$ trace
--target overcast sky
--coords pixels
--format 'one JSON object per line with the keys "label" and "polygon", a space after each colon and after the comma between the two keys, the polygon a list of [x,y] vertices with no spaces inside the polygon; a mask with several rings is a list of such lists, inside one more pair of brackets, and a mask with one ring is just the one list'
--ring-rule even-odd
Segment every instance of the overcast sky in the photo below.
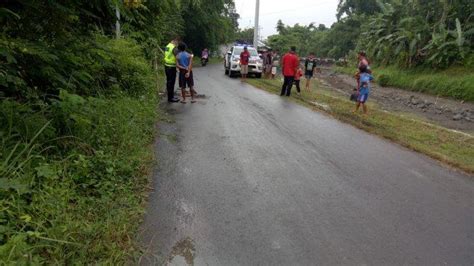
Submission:
{"label": "overcast sky", "polygon": [[[281,19],[285,25],[293,25],[297,23],[306,25],[315,21],[315,25],[324,24],[329,28],[336,20],[336,11],[339,0],[260,0],[260,22],[261,34],[263,38],[276,33],[276,24],[279,18]],[[241,18],[239,21],[240,28],[254,27],[255,6],[256,0],[235,0],[236,8]]]}

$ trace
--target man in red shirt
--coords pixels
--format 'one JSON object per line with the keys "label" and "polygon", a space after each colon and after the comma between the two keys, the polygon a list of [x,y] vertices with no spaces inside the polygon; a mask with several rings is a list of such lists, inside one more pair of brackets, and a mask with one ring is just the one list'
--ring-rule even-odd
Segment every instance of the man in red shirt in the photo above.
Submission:
{"label": "man in red shirt", "polygon": [[296,54],[296,47],[292,46],[290,51],[282,57],[282,72],[284,76],[284,81],[281,92],[281,96],[286,95],[286,96],[290,96],[291,92],[291,90],[294,80],[295,75],[299,65],[299,59]]}
{"label": "man in red shirt", "polygon": [[248,66],[250,55],[249,50],[248,52],[247,46],[244,46],[244,50],[241,52],[240,57],[240,64],[241,70],[242,80],[243,82],[246,78],[248,73]]}

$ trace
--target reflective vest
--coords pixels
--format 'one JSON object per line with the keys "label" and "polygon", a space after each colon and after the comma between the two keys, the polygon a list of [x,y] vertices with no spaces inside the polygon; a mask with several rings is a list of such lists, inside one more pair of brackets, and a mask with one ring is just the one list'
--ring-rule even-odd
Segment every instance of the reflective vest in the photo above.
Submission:
{"label": "reflective vest", "polygon": [[176,58],[173,52],[175,46],[173,43],[169,43],[166,47],[165,49],[164,60],[165,66],[169,66],[172,67],[176,66]]}

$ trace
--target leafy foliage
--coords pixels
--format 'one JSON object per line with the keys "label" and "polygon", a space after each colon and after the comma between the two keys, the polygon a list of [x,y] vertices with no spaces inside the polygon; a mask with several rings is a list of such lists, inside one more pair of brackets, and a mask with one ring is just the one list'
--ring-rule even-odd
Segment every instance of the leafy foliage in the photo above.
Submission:
{"label": "leafy foliage", "polygon": [[348,56],[352,51],[364,50],[375,63],[381,65],[396,65],[400,67],[407,68],[419,66],[435,68],[446,68],[453,65],[461,65],[470,66],[473,57],[472,48],[474,44],[474,12],[472,1],[464,0],[451,1],[447,0],[434,1],[424,0],[392,0],[388,1],[372,0],[340,0],[338,7],[338,21],[327,30],[322,27],[315,28],[313,23],[307,26],[300,25],[288,26],[279,20],[276,27],[279,34],[267,37],[269,45],[277,49],[285,51],[292,45],[299,47],[300,54],[304,55],[311,51],[315,52],[318,56],[339,58]]}
{"label": "leafy foliage", "polygon": [[[214,1],[200,0],[147,0],[105,1],[93,0],[63,1],[5,0],[0,3],[0,120],[0,264],[120,264],[128,264],[138,252],[133,236],[141,217],[148,172],[153,156],[149,146],[154,136],[154,124],[157,117],[157,84],[162,84],[158,71],[161,49],[173,36],[180,35],[196,49],[216,46],[233,34],[238,16],[231,0]],[[122,38],[115,39],[116,7],[121,13]]]}

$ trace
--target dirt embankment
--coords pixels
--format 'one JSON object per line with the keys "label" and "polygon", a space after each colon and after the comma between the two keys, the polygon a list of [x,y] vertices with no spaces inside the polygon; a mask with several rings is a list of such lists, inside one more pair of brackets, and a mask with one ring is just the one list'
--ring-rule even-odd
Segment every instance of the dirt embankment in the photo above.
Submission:
{"label": "dirt embankment", "polygon": [[[458,101],[410,91],[389,87],[382,87],[373,83],[369,100],[375,102],[384,109],[388,111],[393,111],[402,112],[415,115],[421,117],[430,122],[452,129],[462,131],[468,133],[474,133],[474,103]],[[344,95],[345,93],[349,97],[356,85],[355,79],[349,75],[337,73],[330,69],[323,69],[321,74],[317,76],[320,80]]]}

